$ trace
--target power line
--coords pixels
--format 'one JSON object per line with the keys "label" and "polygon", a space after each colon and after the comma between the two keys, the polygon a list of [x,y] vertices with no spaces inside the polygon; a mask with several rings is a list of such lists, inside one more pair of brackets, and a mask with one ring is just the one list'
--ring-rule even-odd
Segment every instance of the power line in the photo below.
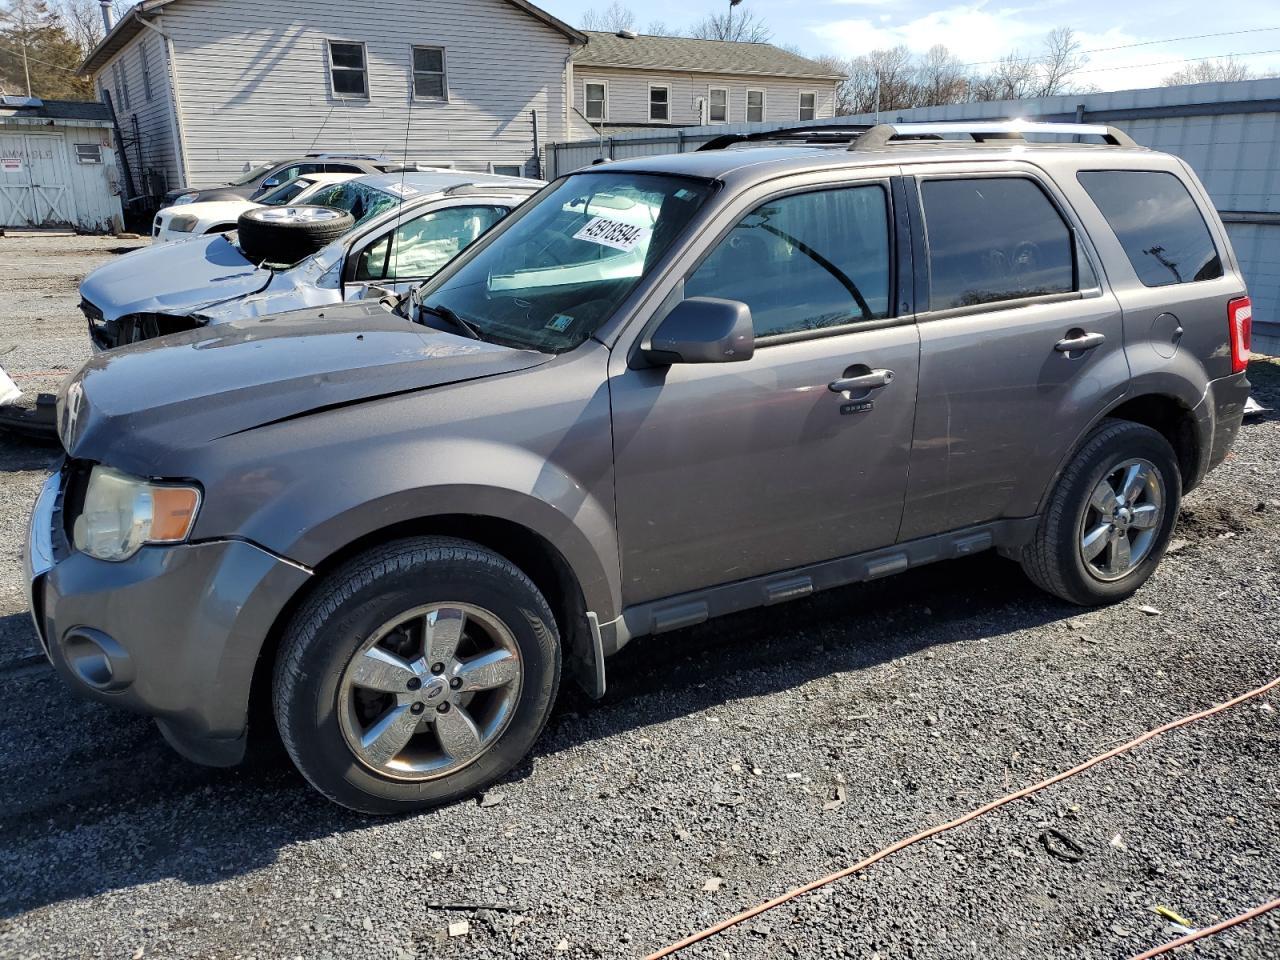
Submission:
{"label": "power line", "polygon": [[[38,63],[74,75],[78,74],[78,70],[65,67],[61,65],[42,60],[32,56],[27,57],[32,62]],[[2,45],[0,45],[0,49],[16,56],[22,56],[22,51]]]}
{"label": "power line", "polygon": [[[1102,48],[1094,48],[1077,51],[1074,55],[1082,56],[1097,53],[1103,53],[1163,44],[1274,31],[1280,30],[1280,26],[1251,28],[1242,30],[1177,37],[1131,43]],[[1043,62],[1051,58],[1047,56],[1024,58],[1017,57],[1016,52],[997,59],[958,64],[963,68],[982,66],[1001,63],[1010,57],[1029,63]],[[1236,54],[1222,54],[1221,56],[1231,56]],[[1202,59],[1212,59],[1207,57]]]}
{"label": "power line", "polygon": [[1239,57],[1247,57],[1280,53],[1280,48],[1275,49],[1247,52],[1242,52],[1155,62],[1106,67],[1087,68],[1075,71],[1073,73],[1084,73],[1140,69],[1219,59]]}

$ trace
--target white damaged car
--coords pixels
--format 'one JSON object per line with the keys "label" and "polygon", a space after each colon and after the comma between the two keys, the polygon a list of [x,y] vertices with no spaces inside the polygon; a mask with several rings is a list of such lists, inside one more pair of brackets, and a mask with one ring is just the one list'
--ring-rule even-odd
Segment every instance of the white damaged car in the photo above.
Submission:
{"label": "white damaged car", "polygon": [[152,244],[181,242],[209,234],[224,234],[236,230],[240,215],[248,210],[261,206],[276,206],[316,204],[314,197],[332,185],[356,178],[360,174],[344,173],[315,173],[297,177],[273,189],[255,200],[238,198],[204,201],[166,207],[160,210],[153,221]]}
{"label": "white damaged car", "polygon": [[540,181],[486,174],[437,170],[368,176],[330,185],[312,197],[312,205],[258,206],[240,215],[237,236],[214,235],[132,251],[94,271],[80,284],[81,305],[95,349],[108,349],[199,326],[364,298],[368,294],[403,293],[426,280],[500,219],[544,185]]}

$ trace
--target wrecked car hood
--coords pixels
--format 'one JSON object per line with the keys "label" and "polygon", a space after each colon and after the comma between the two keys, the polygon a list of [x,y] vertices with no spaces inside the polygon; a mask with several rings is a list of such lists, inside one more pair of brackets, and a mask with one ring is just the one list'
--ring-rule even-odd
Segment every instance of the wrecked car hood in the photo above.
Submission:
{"label": "wrecked car hood", "polygon": [[233,434],[318,411],[447,384],[526,369],[551,360],[550,355],[471,340],[416,324],[390,313],[377,303],[354,303],[202,328],[98,355],[65,382],[58,396],[58,428],[62,442],[69,455],[110,464],[143,475],[156,475],[178,450],[195,448]]}
{"label": "wrecked car hood", "polygon": [[101,310],[105,320],[110,321],[135,313],[154,313],[185,315],[228,299],[244,297],[262,290],[272,279],[271,271],[255,267],[224,236],[212,237],[195,237],[180,243],[162,244],[140,249],[121,256],[92,272],[80,286],[81,297]]}

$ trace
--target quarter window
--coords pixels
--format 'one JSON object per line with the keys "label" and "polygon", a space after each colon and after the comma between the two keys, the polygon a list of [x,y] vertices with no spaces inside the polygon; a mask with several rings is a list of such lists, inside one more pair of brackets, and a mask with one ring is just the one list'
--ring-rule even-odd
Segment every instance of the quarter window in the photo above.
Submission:
{"label": "quarter window", "polygon": [[391,281],[428,278],[473,242],[508,212],[506,207],[490,206],[463,206],[434,211],[409,221],[389,232],[359,255],[355,275],[358,280],[386,279]]}
{"label": "quarter window", "polygon": [[757,337],[826,329],[890,316],[890,239],[887,194],[879,184],[799,194],[765,202],[741,220],[685,283],[685,297],[706,296],[742,301],[750,307]]}
{"label": "quarter window", "polygon": [[368,98],[368,91],[366,57],[364,44],[360,43],[329,41],[331,76],[333,93],[339,97],[349,97]]}
{"label": "quarter window", "polygon": [[728,122],[728,90],[724,88],[709,88],[708,121],[712,123],[723,123]]}
{"label": "quarter window", "polygon": [[1157,171],[1081,171],[1077,177],[1111,227],[1142,283],[1148,288],[1223,277],[1222,261],[1203,217],[1183,183],[1174,174]]}
{"label": "quarter window", "polygon": [[801,92],[799,95],[799,120],[803,121],[815,119],[816,111],[816,93],[812,92]]}
{"label": "quarter window", "polygon": [[763,122],[765,118],[765,92],[762,90],[748,90],[746,95],[747,97],[747,122]]}
{"label": "quarter window", "polygon": [[1074,252],[1071,231],[1040,187],[1029,178],[993,178],[926,180],[921,187],[929,249],[932,310],[941,310],[1077,290]]}
{"label": "quarter window", "polygon": [[585,95],[584,99],[585,115],[589,121],[603,122],[606,118],[607,106],[606,84],[587,82],[585,86]]}
{"label": "quarter window", "polygon": [[651,85],[649,89],[649,120],[654,121],[670,121],[670,87],[662,85]]}
{"label": "quarter window", "polygon": [[413,50],[413,79],[415,99],[436,100],[447,100],[447,89],[445,71],[445,56],[443,48],[415,46]]}

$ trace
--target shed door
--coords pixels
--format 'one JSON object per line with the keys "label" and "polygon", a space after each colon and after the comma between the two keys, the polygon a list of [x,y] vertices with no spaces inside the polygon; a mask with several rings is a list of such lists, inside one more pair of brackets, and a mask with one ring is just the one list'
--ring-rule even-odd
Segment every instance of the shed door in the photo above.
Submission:
{"label": "shed door", "polygon": [[44,135],[2,134],[0,138],[0,225],[13,226],[67,225],[74,222],[75,214],[66,149],[63,138]]}

